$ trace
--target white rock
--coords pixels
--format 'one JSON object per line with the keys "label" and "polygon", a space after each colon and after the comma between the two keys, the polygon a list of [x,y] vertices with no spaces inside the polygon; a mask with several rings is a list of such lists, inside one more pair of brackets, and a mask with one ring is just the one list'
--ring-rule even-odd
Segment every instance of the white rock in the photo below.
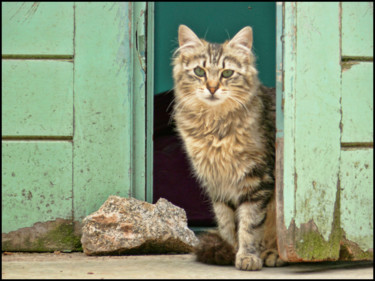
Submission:
{"label": "white rock", "polygon": [[158,200],[156,204],[152,204],[132,198],[124,198],[116,196],[110,196],[105,203],[101,206],[99,210],[86,217],[83,221],[82,236],[81,241],[84,252],[88,255],[136,254],[186,253],[191,252],[198,242],[198,240],[195,235],[187,226],[187,220],[185,211],[162,198]]}

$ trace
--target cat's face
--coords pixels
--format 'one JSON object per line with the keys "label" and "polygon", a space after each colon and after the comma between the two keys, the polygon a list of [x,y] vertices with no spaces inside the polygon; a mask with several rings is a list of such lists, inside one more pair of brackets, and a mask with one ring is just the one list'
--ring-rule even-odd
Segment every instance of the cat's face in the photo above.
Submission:
{"label": "cat's face", "polygon": [[216,106],[224,103],[229,105],[238,106],[245,103],[251,93],[254,86],[258,81],[256,76],[257,72],[254,66],[254,58],[251,52],[252,40],[252,30],[249,26],[244,28],[231,40],[222,44],[209,43],[198,38],[188,27],[181,25],[179,29],[179,38],[180,48],[176,51],[177,55],[174,60],[174,68],[173,72],[174,76],[176,94],[177,98],[181,100],[188,99],[189,104],[204,104],[208,106]]}

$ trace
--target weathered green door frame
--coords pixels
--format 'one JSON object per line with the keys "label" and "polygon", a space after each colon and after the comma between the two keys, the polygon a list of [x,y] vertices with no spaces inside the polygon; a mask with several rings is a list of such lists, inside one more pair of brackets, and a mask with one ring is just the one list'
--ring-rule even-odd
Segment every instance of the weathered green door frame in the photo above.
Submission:
{"label": "weathered green door frame", "polygon": [[154,95],[153,90],[153,73],[154,43],[154,2],[133,2],[133,15],[132,30],[134,43],[133,44],[133,89],[133,107],[131,113],[133,117],[133,127],[132,146],[133,150],[131,179],[132,191],[131,196],[151,203],[153,198],[152,181],[153,153],[153,143],[152,139],[153,131],[153,101]]}
{"label": "weathered green door frame", "polygon": [[327,3],[277,2],[277,55],[276,88],[277,92],[276,149],[276,176],[277,232],[280,256],[286,261],[315,261],[344,259],[351,260],[373,258],[373,203],[372,199],[373,185],[373,133],[372,128],[373,78],[372,3],[332,2]]}
{"label": "weathered green door frame", "polygon": [[146,43],[147,66],[146,83],[146,97],[147,95],[146,104],[146,148],[147,154],[146,161],[146,201],[152,204],[153,198],[153,143],[154,103],[154,14],[155,6],[154,2],[147,2],[147,10]]}
{"label": "weathered green door frame", "polygon": [[[114,3],[102,6],[109,11],[102,13],[100,4],[76,2],[75,7],[76,24],[75,45],[75,108],[79,107],[75,114],[74,157],[74,219],[79,220],[99,207],[110,194],[152,201],[152,160],[153,94],[152,90],[153,26],[153,3],[140,2]],[[102,129],[99,122],[103,121],[109,123],[111,115],[115,118],[111,127],[106,130],[102,130],[102,136],[97,134],[98,128]],[[93,60],[95,51],[102,55],[99,60]],[[92,22],[93,15],[97,15],[100,20],[96,22]],[[98,81],[95,87],[91,87],[90,81]],[[87,138],[88,134],[96,135],[93,139]],[[102,112],[96,116],[91,112]],[[98,32],[106,35],[97,37]],[[95,164],[99,157],[101,163]],[[101,191],[98,184],[104,186]],[[88,202],[83,207],[81,202]],[[97,51],[94,46],[100,46]],[[88,113],[92,118],[87,118]],[[90,89],[89,93],[85,90]]]}
{"label": "weathered green door frame", "polygon": [[131,181],[132,185],[132,196],[138,199],[147,201],[151,203],[153,199],[153,121],[154,79],[154,2],[133,2],[133,18],[132,29],[135,45],[133,48],[133,86],[133,108],[132,112],[133,120],[133,136],[132,140],[133,154],[132,164],[133,170]]}
{"label": "weathered green door frame", "polygon": [[132,102],[133,106],[129,118],[133,118],[133,126],[131,139],[132,153],[131,165],[132,169],[130,173],[131,177],[131,196],[151,203],[153,198],[153,133],[153,114],[154,82],[153,75],[154,65],[154,2],[132,2],[132,27],[133,47],[132,51],[133,63],[133,87]]}

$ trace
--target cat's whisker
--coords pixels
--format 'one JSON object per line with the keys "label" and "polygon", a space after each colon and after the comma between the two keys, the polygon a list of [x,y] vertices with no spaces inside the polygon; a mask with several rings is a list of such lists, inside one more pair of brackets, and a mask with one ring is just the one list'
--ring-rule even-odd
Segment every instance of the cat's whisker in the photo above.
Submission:
{"label": "cat's whisker", "polygon": [[233,100],[233,101],[238,103],[239,104],[246,110],[249,115],[250,113],[250,112],[246,105],[241,101],[237,98],[233,96],[228,96],[229,99]]}
{"label": "cat's whisker", "polygon": [[175,102],[175,95],[172,100],[167,107],[166,109],[167,113],[169,109]]}
{"label": "cat's whisker", "polygon": [[184,98],[179,101],[179,102],[175,104],[175,107],[174,112],[178,111],[183,112],[184,112],[186,107],[190,107],[192,102],[191,101],[191,100],[187,98]]}

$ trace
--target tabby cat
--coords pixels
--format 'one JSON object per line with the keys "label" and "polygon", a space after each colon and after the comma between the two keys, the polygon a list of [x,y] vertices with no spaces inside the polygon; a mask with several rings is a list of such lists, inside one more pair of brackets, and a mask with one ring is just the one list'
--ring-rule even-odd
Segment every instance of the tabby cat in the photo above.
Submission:
{"label": "tabby cat", "polygon": [[182,140],[195,174],[211,200],[218,227],[218,232],[207,233],[200,237],[200,244],[194,249],[198,261],[214,264],[234,264],[239,270],[259,270],[264,266],[279,266],[283,264],[277,253],[276,245],[274,189],[275,92],[261,85],[258,79],[254,56],[252,52],[252,28],[247,26],[238,32],[232,39],[221,44],[210,43],[198,38],[194,32],[185,25],[180,25],[178,32],[179,47],[173,57],[173,70],[175,101],[173,116],[176,122],[177,130]]}

